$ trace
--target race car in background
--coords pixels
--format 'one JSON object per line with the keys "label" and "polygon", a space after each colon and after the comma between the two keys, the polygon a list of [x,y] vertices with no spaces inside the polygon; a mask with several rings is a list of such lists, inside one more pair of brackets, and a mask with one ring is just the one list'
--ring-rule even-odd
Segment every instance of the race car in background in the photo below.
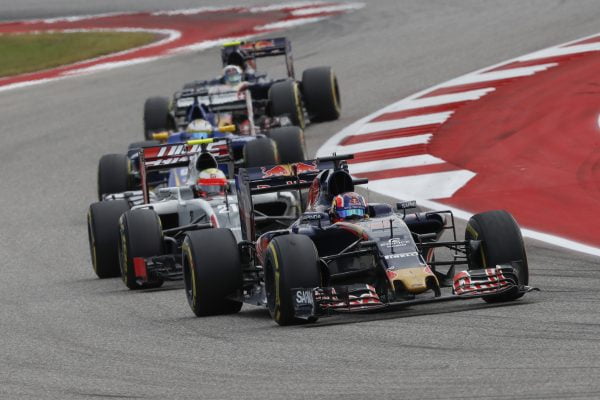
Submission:
{"label": "race car in background", "polygon": [[[306,159],[305,141],[303,131],[297,126],[254,126],[251,96],[249,91],[238,92],[229,90],[210,97],[205,103],[201,103],[194,97],[188,110],[189,116],[185,118],[191,121],[183,130],[175,132],[167,131],[151,133],[150,140],[130,144],[128,154],[106,154],[100,159],[98,169],[98,194],[100,201],[104,195],[140,189],[140,179],[138,161],[139,148],[157,145],[163,143],[184,143],[189,140],[213,137],[219,139],[227,139],[226,143],[216,144],[210,148],[215,153],[232,159],[235,171],[241,166],[257,166],[296,162]],[[165,183],[167,178],[172,178],[168,183],[172,187],[179,184],[173,179],[185,181],[185,176],[155,172],[148,177],[149,185],[156,186]],[[226,164],[221,164],[226,174],[230,174]],[[242,113],[242,119],[236,119],[237,113]],[[224,115],[228,116],[226,123],[222,123]],[[180,169],[180,174],[185,174],[187,169]],[[244,125],[245,131],[239,128]]]}
{"label": "race car in background", "polygon": [[[406,210],[416,207],[415,202],[398,203],[399,214],[388,204],[369,204],[367,217],[353,222],[341,221],[333,222],[330,213],[332,199],[337,195],[354,191],[354,186],[367,181],[353,179],[348,172],[345,161],[353,156],[337,156],[326,159],[319,159],[296,165],[244,169],[235,177],[243,239],[240,247],[231,232],[223,228],[189,233],[183,245],[184,255],[183,265],[186,294],[191,308],[197,316],[220,314],[239,311],[243,302],[266,306],[277,323],[283,325],[316,320],[320,317],[338,313],[353,313],[395,309],[428,302],[481,298],[488,302],[513,301],[534,288],[528,286],[528,264],[520,230],[512,216],[504,211],[490,211],[474,215],[469,220],[463,241],[457,238],[453,215],[449,210],[406,214]],[[256,231],[257,216],[253,211],[253,195],[282,191],[285,187],[309,188],[307,210],[288,228],[265,232]],[[451,234],[450,240],[441,240],[445,231]]]}
{"label": "race car in background", "polygon": [[[233,160],[223,155],[214,156],[207,147],[229,139],[208,138],[189,141],[185,144],[163,145],[141,148],[139,154],[141,191],[132,191],[104,196],[104,200],[91,205],[88,214],[88,228],[91,254],[94,270],[100,278],[120,276],[129,289],[140,289],[160,286],[163,282],[181,279],[181,245],[186,232],[217,227],[226,227],[236,234],[240,229],[236,197],[227,190],[213,196],[200,196],[198,186],[201,171],[215,171],[218,180],[218,174],[225,175],[216,168],[225,164],[233,171]],[[267,214],[280,214],[295,215],[298,209],[297,198],[291,193],[261,195],[255,206],[257,211]],[[187,180],[176,186],[161,187],[151,190],[147,178],[153,174],[168,171],[174,173],[181,168],[188,169]]]}
{"label": "race car in background", "polygon": [[[341,107],[340,93],[336,75],[330,67],[316,67],[305,70],[300,81],[296,80],[295,75],[290,41],[283,37],[277,38],[232,42],[224,45],[221,52],[223,66],[232,65],[238,66],[243,72],[243,87],[251,91],[254,114],[256,120],[285,117],[294,125],[304,128],[307,122],[329,121],[339,118]],[[189,109],[193,104],[194,98],[200,102],[206,101],[208,95],[219,91],[225,84],[224,77],[215,79],[190,82],[184,85],[181,91],[176,92],[170,101],[167,97],[151,97],[146,100],[144,106],[144,132],[146,139],[151,139],[152,133],[168,130],[180,130],[188,123]],[[287,76],[280,78],[270,78],[265,74],[255,73],[256,58],[283,56],[285,60]]]}

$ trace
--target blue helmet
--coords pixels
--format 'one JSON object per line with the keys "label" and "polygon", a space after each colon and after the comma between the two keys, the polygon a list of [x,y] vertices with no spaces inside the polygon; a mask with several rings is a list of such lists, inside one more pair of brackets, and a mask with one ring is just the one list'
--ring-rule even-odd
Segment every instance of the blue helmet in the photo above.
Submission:
{"label": "blue helmet", "polygon": [[361,219],[366,216],[367,206],[364,197],[357,193],[353,192],[348,192],[335,196],[332,202],[331,213],[335,222],[350,219]]}

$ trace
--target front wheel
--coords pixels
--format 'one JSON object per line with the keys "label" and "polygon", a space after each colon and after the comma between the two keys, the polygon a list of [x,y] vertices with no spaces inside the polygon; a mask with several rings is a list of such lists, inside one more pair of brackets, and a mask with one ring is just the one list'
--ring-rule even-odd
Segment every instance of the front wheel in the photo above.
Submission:
{"label": "front wheel", "polygon": [[[265,260],[265,286],[267,301],[267,306],[272,317],[281,326],[302,323],[307,321],[295,317],[295,313],[291,289],[305,288],[310,289],[322,286],[322,280],[318,265],[319,257],[315,245],[308,236],[294,234],[290,234],[275,237],[268,245]],[[316,321],[315,317],[310,321]]]}
{"label": "front wheel", "polygon": [[196,316],[204,316],[235,313],[239,312],[242,306],[242,302],[230,298],[238,295],[242,288],[242,269],[238,247],[234,236],[230,229],[216,228],[203,230],[188,232],[184,241],[182,248],[184,284],[188,303]]}
{"label": "front wheel", "polygon": [[98,166],[97,183],[99,201],[103,199],[103,195],[115,193],[120,193],[131,190],[131,167],[129,158],[123,154],[106,154],[101,157]]}
{"label": "front wheel", "polygon": [[[502,210],[495,210],[474,215],[470,218],[466,227],[465,240],[480,240],[481,244],[479,250],[471,254],[469,260],[469,269],[477,269],[492,268],[500,264],[512,264],[517,276],[519,285],[527,285],[529,279],[527,258],[520,228],[510,213]],[[502,302],[514,300],[524,295],[515,290],[497,295],[484,296],[484,300],[488,302]]]}

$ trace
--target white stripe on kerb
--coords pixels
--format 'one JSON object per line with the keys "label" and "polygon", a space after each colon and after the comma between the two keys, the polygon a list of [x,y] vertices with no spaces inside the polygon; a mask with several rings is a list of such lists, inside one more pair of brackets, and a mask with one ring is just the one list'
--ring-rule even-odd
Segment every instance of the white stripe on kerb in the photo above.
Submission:
{"label": "white stripe on kerb", "polygon": [[487,82],[520,77],[529,76],[541,71],[544,71],[559,64],[556,63],[546,64],[502,70],[497,71],[466,75],[449,81],[443,84],[443,87],[448,87],[483,82]]}
{"label": "white stripe on kerb", "polygon": [[386,110],[386,113],[434,106],[476,100],[495,90],[495,88],[491,87],[489,88],[479,89],[475,90],[452,94],[441,95],[415,99],[400,102]]}
{"label": "white stripe on kerb", "polygon": [[369,172],[374,172],[391,169],[415,167],[444,163],[445,161],[439,158],[426,154],[421,155],[417,155],[393,159],[372,161],[360,163],[349,164],[349,170],[351,174],[357,174]]}
{"label": "white stripe on kerb", "polygon": [[354,154],[362,152],[391,148],[407,146],[418,144],[425,144],[429,142],[433,134],[420,134],[422,135],[417,135],[405,137],[389,139],[373,141],[342,146],[338,146],[339,152],[342,153],[347,153]]}
{"label": "white stripe on kerb", "polygon": [[366,123],[359,128],[355,135],[359,135],[383,131],[406,128],[434,124],[441,124],[447,120],[452,114],[452,112],[441,112],[443,113],[425,114],[427,115],[414,116],[388,121]]}
{"label": "white stripe on kerb", "polygon": [[455,171],[450,171],[410,176],[384,179],[370,181],[368,185],[368,189],[400,199],[434,199],[447,198],[453,196],[455,192],[469,182],[476,174],[467,170],[459,170]]}

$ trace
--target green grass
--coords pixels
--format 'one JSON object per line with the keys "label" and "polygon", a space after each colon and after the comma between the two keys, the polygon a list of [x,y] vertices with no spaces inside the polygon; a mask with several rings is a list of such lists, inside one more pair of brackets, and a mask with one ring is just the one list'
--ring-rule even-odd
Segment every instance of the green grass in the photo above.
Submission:
{"label": "green grass", "polygon": [[144,45],[160,39],[155,34],[141,32],[78,32],[76,33],[57,33],[23,34],[0,35],[0,77],[10,76],[52,68]]}

